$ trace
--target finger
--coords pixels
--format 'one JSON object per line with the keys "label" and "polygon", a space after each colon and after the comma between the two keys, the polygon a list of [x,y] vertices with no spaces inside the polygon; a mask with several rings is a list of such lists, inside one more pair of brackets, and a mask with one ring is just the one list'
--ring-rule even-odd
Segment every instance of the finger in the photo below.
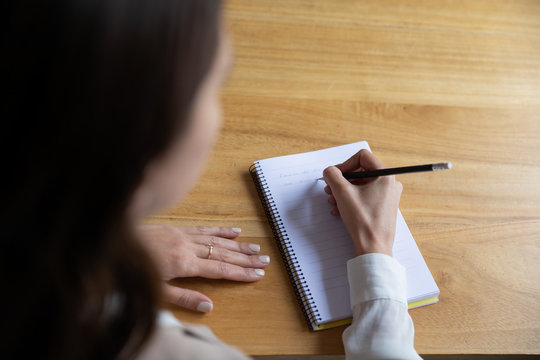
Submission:
{"label": "finger", "polygon": [[206,245],[213,245],[213,246],[230,250],[245,254],[258,254],[260,251],[260,245],[244,242],[240,242],[216,236],[208,236],[196,236],[193,238],[197,244]]}
{"label": "finger", "polygon": [[[354,185],[364,185],[369,183],[373,181],[378,178],[369,177],[367,178],[353,179],[349,179],[349,182]],[[359,171],[365,171],[364,169],[360,169]]]}
{"label": "finger", "polygon": [[336,191],[341,192],[346,189],[350,187],[351,185],[348,180],[343,177],[342,173],[336,166],[331,166],[326,168],[323,172],[323,177],[325,181],[332,190],[332,192],[335,196]]}
{"label": "finger", "polygon": [[341,164],[335,166],[343,172],[347,172],[358,171],[359,169],[372,170],[378,169],[385,168],[384,164],[367,149],[362,149],[357,153],[347,160]]}
{"label": "finger", "polygon": [[334,206],[337,206],[337,203],[335,197],[331,195],[330,197],[329,195],[328,202],[329,203]]}
{"label": "finger", "polygon": [[263,269],[246,268],[220,261],[210,260],[202,260],[194,262],[194,264],[197,268],[196,270],[199,276],[212,279],[225,279],[237,281],[251,282],[261,279],[265,273]]}
{"label": "finger", "polygon": [[333,216],[340,216],[340,214],[339,210],[337,206],[334,206],[330,212]]}
{"label": "finger", "polygon": [[[220,261],[235,265],[241,266],[247,268],[262,268],[267,266],[270,261],[270,257],[267,255],[248,255],[226,249],[220,247],[214,246],[211,253],[210,258],[212,260]],[[196,253],[199,258],[207,260],[211,250],[206,246],[201,245],[197,247]]]}
{"label": "finger", "polygon": [[[373,180],[374,179],[365,178],[367,179],[348,179],[351,184],[358,185],[362,185],[367,183]],[[330,187],[327,184],[324,189],[325,193],[329,194],[327,195],[332,195],[332,191]],[[363,169],[359,169],[359,171],[366,171]]]}
{"label": "finger", "polygon": [[207,226],[189,226],[184,228],[186,232],[190,234],[201,235],[216,236],[230,239],[235,238],[241,233],[241,228],[229,227]]}
{"label": "finger", "polygon": [[401,182],[397,181],[395,183],[397,188],[399,197],[401,196],[403,189],[403,184]]}
{"label": "finger", "polygon": [[190,310],[202,312],[210,312],[213,308],[213,304],[210,298],[199,292],[174,286],[168,284],[164,284],[164,297],[166,301],[170,303]]}

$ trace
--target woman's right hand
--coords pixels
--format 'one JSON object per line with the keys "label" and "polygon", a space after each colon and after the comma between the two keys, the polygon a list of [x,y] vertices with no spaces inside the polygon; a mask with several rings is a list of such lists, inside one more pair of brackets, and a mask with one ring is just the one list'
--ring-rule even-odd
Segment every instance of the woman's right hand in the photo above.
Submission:
{"label": "woman's right hand", "polygon": [[342,172],[349,172],[381,169],[386,167],[368,150],[363,149],[341,164],[329,167],[324,170],[323,176],[326,183],[325,191],[329,196],[328,202],[333,206],[330,214],[341,217],[353,240],[357,256],[368,253],[382,253],[392,256],[392,250],[395,232],[398,207],[401,194],[403,188],[401,183],[395,180],[395,176],[387,176],[358,180],[353,184],[342,176]]}

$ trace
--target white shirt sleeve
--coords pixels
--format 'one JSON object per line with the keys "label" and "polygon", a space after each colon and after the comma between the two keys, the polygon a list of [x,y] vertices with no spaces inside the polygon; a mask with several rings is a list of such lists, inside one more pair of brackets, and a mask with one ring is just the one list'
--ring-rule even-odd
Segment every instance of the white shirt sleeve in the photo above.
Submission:
{"label": "white shirt sleeve", "polygon": [[406,283],[405,268],[393,258],[383,254],[373,253],[359,256],[348,261],[347,265],[351,304],[353,315],[353,323],[343,332],[343,339],[347,360],[366,359],[421,359],[414,348],[414,326],[408,312],[406,293]]}

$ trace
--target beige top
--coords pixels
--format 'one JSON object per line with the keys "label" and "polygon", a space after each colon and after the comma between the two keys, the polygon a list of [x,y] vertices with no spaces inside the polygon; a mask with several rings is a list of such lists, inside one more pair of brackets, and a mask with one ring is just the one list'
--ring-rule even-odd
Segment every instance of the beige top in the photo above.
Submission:
{"label": "beige top", "polygon": [[208,327],[199,325],[185,325],[181,323],[168,311],[161,311],[158,318],[158,324],[157,329],[148,343],[138,358],[140,360],[153,359],[173,359],[177,360],[212,359],[219,359],[244,360],[250,358],[235,348],[225,344],[218,339]]}

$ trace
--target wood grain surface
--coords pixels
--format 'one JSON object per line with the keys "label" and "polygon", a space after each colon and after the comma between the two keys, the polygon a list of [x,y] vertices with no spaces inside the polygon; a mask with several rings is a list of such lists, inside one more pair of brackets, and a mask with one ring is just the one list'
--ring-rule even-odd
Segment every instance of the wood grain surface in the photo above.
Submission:
{"label": "wood grain surface", "polygon": [[241,241],[261,243],[262,251],[273,259],[263,280],[250,284],[201,279],[177,280],[178,285],[200,290],[214,300],[214,312],[204,315],[172,307],[179,320],[208,325],[221,339],[251,354],[343,354],[341,339],[343,327],[315,333],[307,330],[247,168],[258,159],[319,149],[367,139],[374,152],[388,167],[451,160],[455,168],[449,172],[399,176],[404,188],[400,208],[441,290],[440,303],[410,311],[416,329],[415,346],[421,354],[540,354],[540,1],[267,1],[235,0],[226,3],[225,15],[235,46],[235,68],[223,95],[225,119],[223,129],[202,178],[191,194],[173,209],[150,218],[148,222],[187,225],[218,225],[242,227]]}

